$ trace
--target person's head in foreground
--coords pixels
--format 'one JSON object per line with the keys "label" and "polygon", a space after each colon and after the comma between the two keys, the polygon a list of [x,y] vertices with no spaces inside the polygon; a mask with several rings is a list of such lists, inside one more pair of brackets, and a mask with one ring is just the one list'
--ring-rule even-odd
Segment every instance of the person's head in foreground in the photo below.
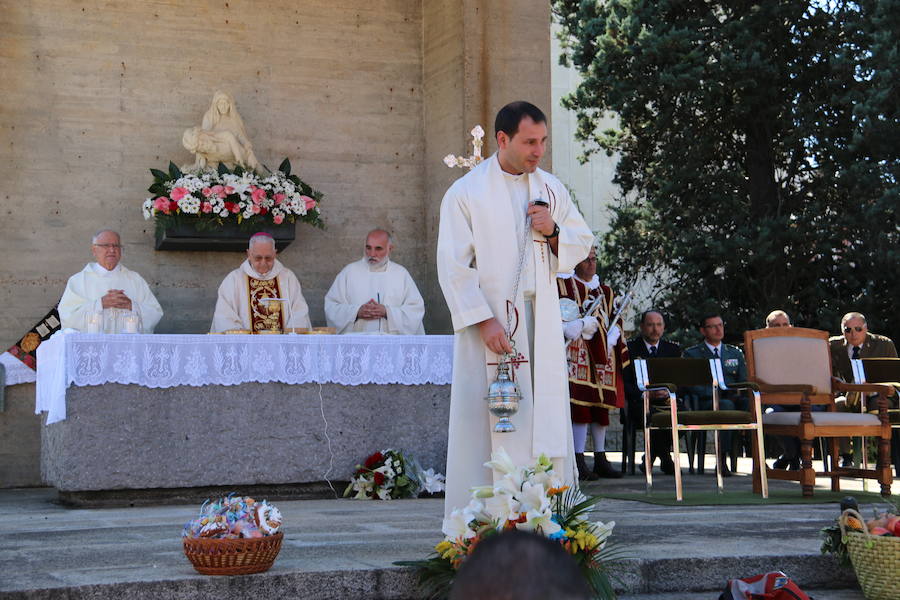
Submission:
{"label": "person's head in foreground", "polygon": [[450,600],[589,600],[592,596],[591,591],[575,560],[556,542],[535,534],[511,529],[491,537],[479,543],[473,552],[465,561],[457,573],[449,596]]}

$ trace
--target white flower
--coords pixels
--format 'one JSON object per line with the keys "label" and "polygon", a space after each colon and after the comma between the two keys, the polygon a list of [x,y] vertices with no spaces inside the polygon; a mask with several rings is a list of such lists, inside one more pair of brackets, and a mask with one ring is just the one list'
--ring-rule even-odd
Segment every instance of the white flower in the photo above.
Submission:
{"label": "white flower", "polygon": [[556,533],[561,530],[560,526],[552,520],[552,512],[549,507],[545,510],[529,510],[526,515],[526,522],[517,524],[517,529],[523,530],[534,531],[539,529],[543,535],[548,536]]}
{"label": "white flower", "polygon": [[244,219],[247,219],[251,218],[254,214],[252,210],[248,208],[243,211],[242,215]]}
{"label": "white flower", "polygon": [[186,196],[177,202],[180,210],[184,213],[191,214],[195,214],[199,213],[200,205],[200,200],[192,196]]}
{"label": "white flower", "polygon": [[511,496],[507,494],[497,494],[490,498],[485,499],[483,503],[484,509],[482,514],[486,517],[484,520],[490,522],[494,522],[502,526],[509,520],[514,520],[519,517],[520,509],[520,503]]}
{"label": "white flower", "polygon": [[476,533],[469,526],[469,522],[473,521],[473,514],[467,509],[454,509],[448,518],[443,519],[442,526],[442,531],[447,538],[451,540],[455,540],[460,538],[469,539],[475,537]]}
{"label": "white flower", "polygon": [[521,503],[520,512],[529,512],[533,511],[542,512],[549,510],[550,501],[543,486],[526,480],[523,484],[521,493],[516,496]]}
{"label": "white flower", "polygon": [[423,484],[425,491],[432,494],[443,491],[445,479],[443,475],[439,473],[435,473],[434,469],[430,468],[422,472]]}
{"label": "white flower", "polygon": [[384,500],[390,500],[391,498],[390,493],[390,489],[388,488],[381,488],[376,492],[379,499]]}
{"label": "white flower", "polygon": [[144,202],[142,206],[142,212],[145,220],[149,220],[153,215],[153,208],[154,202],[153,198],[147,198]]}
{"label": "white flower", "polygon": [[496,451],[491,454],[491,460],[485,463],[484,466],[504,474],[510,474],[515,473],[518,469],[505,449],[501,446]]}
{"label": "white flower", "polygon": [[220,217],[228,217],[230,213],[228,210],[222,210],[218,213]]}

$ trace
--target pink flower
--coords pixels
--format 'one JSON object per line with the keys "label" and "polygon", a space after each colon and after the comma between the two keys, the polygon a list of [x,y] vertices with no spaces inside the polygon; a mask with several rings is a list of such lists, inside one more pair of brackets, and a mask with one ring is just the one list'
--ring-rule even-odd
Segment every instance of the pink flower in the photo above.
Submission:
{"label": "pink flower", "polygon": [[284,219],[284,215],[278,214],[280,215],[275,215],[273,216],[273,220],[276,225],[278,225],[282,223]]}
{"label": "pink flower", "polygon": [[212,211],[212,207],[211,203],[207,202],[202,202],[201,205],[201,209],[203,213],[208,213]]}
{"label": "pink flower", "polygon": [[254,203],[258,205],[266,198],[266,190],[259,188],[252,188],[251,193],[251,197]]}
{"label": "pink flower", "polygon": [[159,211],[168,214],[169,210],[169,198],[162,196],[158,197],[154,200],[154,208]]}
{"label": "pink flower", "polygon": [[221,185],[216,185],[211,188],[211,192],[220,198],[224,199],[228,193],[226,188]]}
{"label": "pink flower", "polygon": [[252,212],[255,214],[260,214],[261,210],[261,208],[258,204],[254,204],[252,207]]}
{"label": "pink flower", "polygon": [[[225,194],[228,195],[232,194],[236,191],[235,190],[232,186],[225,186],[224,189]],[[221,196],[219,197],[223,197],[225,196]]]}
{"label": "pink flower", "polygon": [[305,201],[306,210],[310,210],[316,206],[316,202],[313,198],[306,196],[301,196],[301,200]]}
{"label": "pink flower", "polygon": [[212,192],[211,188],[207,187],[200,190],[203,195],[203,196],[208,198],[213,192]]}
{"label": "pink flower", "polygon": [[274,196],[274,201],[275,205],[280,205],[285,199],[285,194],[281,193],[276,193]]}
{"label": "pink flower", "polygon": [[176,187],[172,189],[170,195],[171,199],[177,202],[186,196],[190,194],[189,190],[183,187]]}

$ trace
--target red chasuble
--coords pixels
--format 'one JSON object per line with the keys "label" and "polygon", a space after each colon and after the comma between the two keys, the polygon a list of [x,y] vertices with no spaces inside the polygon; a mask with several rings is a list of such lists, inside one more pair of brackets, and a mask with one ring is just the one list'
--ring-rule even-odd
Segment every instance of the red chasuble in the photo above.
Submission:
{"label": "red chasuble", "polygon": [[608,320],[614,316],[614,293],[608,286],[602,285],[592,291],[575,277],[557,279],[560,298],[570,298],[583,308],[601,294],[603,298],[598,308],[591,314],[598,319],[600,327],[591,340],[584,340],[580,336],[567,344],[567,352],[571,413],[573,422],[580,423],[596,422],[605,425],[609,425],[608,408],[623,408],[624,400],[623,370],[630,362],[627,346],[622,334],[609,355],[607,349]]}
{"label": "red chasuble", "polygon": [[270,315],[267,311],[262,300],[268,298],[281,298],[277,277],[266,280],[258,279],[245,275],[247,282],[252,331],[256,332],[263,330],[283,329],[283,310]]}

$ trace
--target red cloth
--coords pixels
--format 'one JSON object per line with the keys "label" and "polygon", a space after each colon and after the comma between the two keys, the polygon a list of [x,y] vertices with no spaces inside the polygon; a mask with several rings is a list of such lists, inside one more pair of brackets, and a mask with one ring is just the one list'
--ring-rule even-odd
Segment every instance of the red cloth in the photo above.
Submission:
{"label": "red cloth", "polygon": [[570,407],[573,422],[609,424],[608,408],[622,408],[624,404],[624,393],[623,370],[630,362],[627,346],[621,334],[611,354],[607,355],[607,326],[604,322],[603,314],[608,319],[613,318],[615,294],[609,286],[601,285],[592,291],[588,287],[573,277],[558,279],[559,297],[573,299],[581,307],[603,294],[599,309],[593,313],[600,323],[600,327],[591,340],[583,340],[580,336],[567,344],[567,356],[569,372]]}

